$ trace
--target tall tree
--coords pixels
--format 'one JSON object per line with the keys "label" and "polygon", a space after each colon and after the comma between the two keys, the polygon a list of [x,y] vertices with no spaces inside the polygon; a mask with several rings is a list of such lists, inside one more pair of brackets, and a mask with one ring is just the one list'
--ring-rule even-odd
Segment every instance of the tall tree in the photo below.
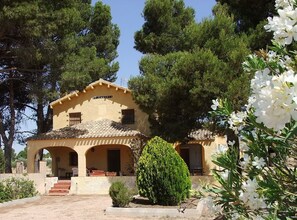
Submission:
{"label": "tall tree", "polygon": [[[117,55],[116,49],[118,45],[119,28],[111,23],[110,8],[99,2],[92,8],[90,0],[67,0],[63,1],[55,0],[51,1],[43,0],[5,0],[0,2],[0,22],[1,26],[0,35],[0,83],[11,83],[11,79],[5,75],[13,74],[14,80],[18,76],[18,80],[22,80],[25,86],[23,91],[28,91],[28,96],[32,101],[22,103],[35,113],[37,125],[37,134],[48,131],[51,127],[52,113],[48,104],[55,99],[62,93],[81,88],[93,81],[102,78],[112,81],[116,80],[116,73],[119,67],[118,63],[113,61]],[[16,100],[16,88],[13,84],[11,93],[5,92],[13,107],[7,115],[12,119],[16,113],[14,98]],[[2,119],[3,134],[11,133],[10,137],[14,140],[15,120],[11,120],[8,128]],[[11,161],[8,150],[12,148],[12,140],[9,147],[5,147],[6,160]],[[7,162],[6,169],[8,173],[12,166]],[[7,104],[3,104],[3,108],[7,108]],[[2,138],[5,145],[5,138]],[[4,89],[9,87],[0,87]]]}
{"label": "tall tree", "polygon": [[[146,55],[140,62],[140,76],[134,77],[129,82],[129,86],[132,90],[134,99],[144,111],[148,113],[153,135],[158,135],[169,141],[183,140],[187,139],[190,132],[194,129],[201,127],[201,122],[206,116],[210,108],[212,100],[218,97],[232,97],[233,103],[235,107],[244,103],[248,94],[248,76],[244,75],[241,68],[241,64],[245,56],[249,53],[247,37],[236,33],[236,25],[224,6],[220,5],[214,11],[215,15],[213,19],[206,19],[202,23],[198,24],[190,22],[181,32],[178,44],[183,45],[179,52],[171,51],[165,54],[163,50],[159,53],[155,50],[153,54]],[[147,1],[146,7],[154,7],[154,4],[150,5],[151,1]],[[146,52],[150,52],[149,46]],[[144,16],[151,17],[146,15],[144,10]],[[146,49],[142,47],[142,52]],[[162,17],[161,13],[158,17]],[[151,32],[155,32],[154,28]]]}
{"label": "tall tree", "polygon": [[228,10],[234,17],[237,27],[237,31],[244,32],[249,35],[250,46],[253,50],[257,50],[265,47],[269,44],[272,37],[271,33],[267,33],[262,26],[267,22],[267,17],[271,16],[275,13],[275,9],[274,5],[276,0],[260,0],[262,1],[254,0],[215,0],[221,4],[225,4],[228,6]]}
{"label": "tall tree", "polygon": [[[28,66],[27,66],[25,61],[30,59],[29,57],[35,54],[28,53],[28,57],[22,55],[24,54],[21,52],[26,50],[30,44],[30,38],[37,28],[34,21],[37,3],[34,1],[10,1],[6,0],[0,2],[0,22],[1,26],[0,37],[0,104],[0,133],[4,147],[5,163],[5,172],[11,172],[11,161],[13,149],[12,147],[16,132],[18,123],[20,122],[21,112],[24,111],[26,105],[29,101],[28,96],[28,90],[25,82],[28,75],[24,74]],[[10,9],[14,7],[14,11]],[[15,58],[19,55],[19,59]]]}
{"label": "tall tree", "polygon": [[[117,25],[112,24],[111,20],[112,20],[110,9],[111,8],[100,1],[98,1],[88,17],[86,25],[81,30],[76,44],[71,54],[67,54],[64,65],[61,80],[60,80],[62,92],[74,90],[83,88],[90,83],[101,78],[112,82],[116,80],[116,73],[119,68],[119,63],[114,61],[118,55],[116,50],[119,43],[119,38],[120,32]],[[73,39],[67,39],[67,43],[73,43]]]}
{"label": "tall tree", "polygon": [[141,30],[137,31],[135,34],[135,48],[139,51],[145,54],[148,53],[166,54],[166,53],[179,51],[183,50],[183,45],[181,45],[181,38],[183,37],[184,29],[188,26],[195,22],[194,11],[192,8],[186,7],[182,0],[150,0],[146,2],[145,7],[143,11],[143,15],[145,22]]}

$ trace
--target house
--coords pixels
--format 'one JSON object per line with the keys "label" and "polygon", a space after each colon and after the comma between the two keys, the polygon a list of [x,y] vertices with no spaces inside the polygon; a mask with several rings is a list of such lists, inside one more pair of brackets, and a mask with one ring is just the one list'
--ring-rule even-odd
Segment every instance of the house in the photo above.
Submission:
{"label": "house", "polygon": [[[73,92],[49,104],[53,110],[53,130],[47,133],[31,138],[27,141],[28,159],[28,173],[39,172],[38,161],[39,161],[38,154],[39,150],[44,149],[48,150],[52,157],[52,172],[54,176],[61,178],[68,178],[74,175],[81,177],[86,177],[95,175],[115,175],[128,176],[134,174],[133,165],[133,152],[131,149],[134,140],[142,139],[150,136],[148,117],[137,105],[132,98],[131,91],[128,89],[101,79],[90,84],[82,91]],[[211,160],[211,154],[218,144],[223,142],[224,140],[214,136],[208,131],[204,130],[199,130],[191,134],[193,141],[186,144],[174,144],[176,149],[188,166],[192,174],[209,175],[211,168],[215,167]]]}

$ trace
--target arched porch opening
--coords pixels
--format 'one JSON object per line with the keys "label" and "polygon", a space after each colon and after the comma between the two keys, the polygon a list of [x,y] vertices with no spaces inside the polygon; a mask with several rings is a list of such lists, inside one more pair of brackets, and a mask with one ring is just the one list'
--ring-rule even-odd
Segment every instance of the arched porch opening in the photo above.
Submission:
{"label": "arched porch opening", "polygon": [[[72,149],[72,148],[64,146],[49,146],[41,149],[45,150],[44,155],[47,151],[50,156],[51,160],[51,173],[46,173],[51,176],[55,176],[59,178],[60,179],[70,179],[73,173],[72,172],[72,168],[78,166],[78,157],[77,152]],[[38,163],[39,165],[38,153],[40,149],[35,153],[34,159],[35,158],[34,162],[35,164],[34,166],[35,172],[40,172]],[[43,161],[47,163],[45,159],[45,157],[43,157]]]}
{"label": "arched porch opening", "polygon": [[204,149],[202,145],[197,143],[193,144],[185,144],[179,145],[176,149],[181,157],[183,159],[187,166],[189,170],[191,175],[203,175],[204,171],[203,163],[204,157]]}
{"label": "arched porch opening", "polygon": [[132,152],[129,146],[123,145],[99,145],[89,148],[86,152],[86,165],[90,176],[114,175],[134,175],[133,163],[133,159]]}

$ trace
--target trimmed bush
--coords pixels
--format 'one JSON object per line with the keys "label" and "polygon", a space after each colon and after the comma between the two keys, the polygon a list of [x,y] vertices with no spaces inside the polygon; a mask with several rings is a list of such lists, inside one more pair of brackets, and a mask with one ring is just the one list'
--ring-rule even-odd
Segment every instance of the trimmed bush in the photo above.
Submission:
{"label": "trimmed bush", "polygon": [[124,207],[128,205],[131,200],[131,196],[128,188],[122,182],[118,181],[113,183],[112,184],[109,189],[109,194],[112,200],[112,203],[114,207]]}
{"label": "trimmed bush", "polygon": [[137,175],[136,179],[139,192],[140,195],[148,198],[151,202],[163,205],[177,205],[186,198],[189,197],[189,192],[191,188],[191,184],[189,171],[185,163],[175,150],[172,145],[168,143],[159,137],[155,137],[149,141],[145,147],[139,160],[136,175]]}

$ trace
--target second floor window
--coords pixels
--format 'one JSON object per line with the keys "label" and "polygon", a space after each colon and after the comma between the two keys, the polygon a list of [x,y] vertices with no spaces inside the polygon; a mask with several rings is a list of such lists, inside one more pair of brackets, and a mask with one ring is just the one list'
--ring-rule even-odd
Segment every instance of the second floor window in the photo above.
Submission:
{"label": "second floor window", "polygon": [[69,126],[70,126],[81,123],[81,113],[79,112],[75,112],[77,113],[69,113]]}
{"label": "second floor window", "polygon": [[122,109],[122,124],[134,124],[135,120],[135,118],[134,109]]}

